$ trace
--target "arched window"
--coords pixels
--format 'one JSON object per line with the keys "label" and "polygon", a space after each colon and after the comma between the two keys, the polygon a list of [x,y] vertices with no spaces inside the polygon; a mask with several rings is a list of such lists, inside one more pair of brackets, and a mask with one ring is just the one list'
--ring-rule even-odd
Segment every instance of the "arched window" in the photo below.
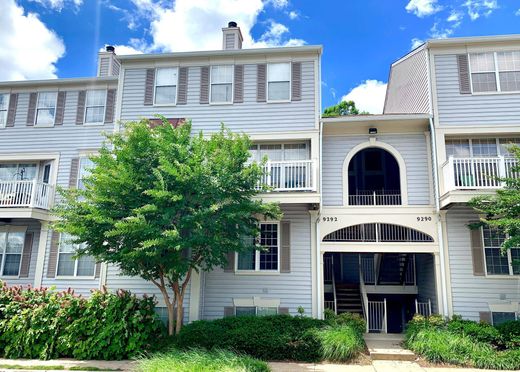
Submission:
{"label": "arched window", "polygon": [[328,234],[324,237],[323,242],[412,242],[429,243],[434,241],[430,235],[409,227],[399,225],[383,223],[366,223],[345,227]]}
{"label": "arched window", "polygon": [[348,165],[348,205],[402,205],[401,190],[401,184],[399,164],[394,156],[389,152],[382,148],[376,147],[368,147],[358,152],[353,156]]}

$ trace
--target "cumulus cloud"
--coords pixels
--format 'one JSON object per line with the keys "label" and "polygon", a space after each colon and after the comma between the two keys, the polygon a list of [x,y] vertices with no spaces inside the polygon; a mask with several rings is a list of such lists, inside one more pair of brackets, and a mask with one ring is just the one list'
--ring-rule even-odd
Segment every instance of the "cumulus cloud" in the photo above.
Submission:
{"label": "cumulus cloud", "polygon": [[40,20],[35,13],[26,13],[22,7],[16,4],[14,0],[2,0],[2,10],[0,14],[0,64],[0,80],[14,80],[56,78],[56,62],[65,54],[65,47],[62,40]]}
{"label": "cumulus cloud", "polygon": [[77,9],[83,4],[83,0],[28,0],[30,1],[38,3],[43,6],[50,9],[61,12],[62,9],[66,6],[71,5],[75,7],[75,9]]}
{"label": "cumulus cloud", "polygon": [[516,12],[515,14],[516,16],[520,16],[520,7]]}
{"label": "cumulus cloud", "polygon": [[[299,18],[299,13],[296,11],[293,10],[288,13],[289,18],[292,20]],[[520,10],[519,11],[520,13]]]}
{"label": "cumulus cloud", "polygon": [[448,17],[447,20],[448,22],[452,22],[456,23],[461,21],[463,17],[463,14],[460,12],[456,10],[452,10],[452,11]]}
{"label": "cumulus cloud", "polygon": [[347,94],[342,97],[342,101],[347,101],[351,100],[355,102],[357,108],[361,111],[366,111],[372,114],[381,114],[383,110],[387,84],[381,81],[375,80],[366,80],[354,88]]}
{"label": "cumulus cloud", "polygon": [[407,4],[405,8],[407,12],[412,13],[421,18],[432,15],[442,10],[442,6],[438,5],[436,0],[410,0],[408,4]]}
{"label": "cumulus cloud", "polygon": [[494,10],[498,9],[498,4],[497,0],[467,0],[463,5],[467,8],[467,12],[471,20],[476,20],[482,16],[487,17],[492,14]]}
{"label": "cumulus cloud", "polygon": [[411,48],[412,50],[415,49],[424,43],[424,40],[417,38],[413,38],[411,41]]}
{"label": "cumulus cloud", "polygon": [[[139,54],[143,54],[143,51],[140,50],[128,45],[121,45],[115,44],[117,45],[113,45],[115,49],[116,54],[119,55],[126,55]],[[99,52],[100,51],[105,51],[105,48],[100,48]]]}

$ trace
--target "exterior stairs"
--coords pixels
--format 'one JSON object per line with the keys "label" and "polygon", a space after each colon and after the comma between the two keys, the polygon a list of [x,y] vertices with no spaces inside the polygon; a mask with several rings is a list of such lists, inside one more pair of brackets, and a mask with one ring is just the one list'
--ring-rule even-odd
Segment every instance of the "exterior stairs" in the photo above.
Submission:
{"label": "exterior stairs", "polygon": [[336,287],[337,313],[339,314],[347,312],[356,313],[363,315],[362,306],[362,301],[360,292],[359,285],[355,284],[342,284],[338,283]]}
{"label": "exterior stairs", "polygon": [[406,270],[410,256],[409,254],[397,253],[384,253],[381,258],[381,263],[378,278],[378,285],[401,285],[404,281]]}

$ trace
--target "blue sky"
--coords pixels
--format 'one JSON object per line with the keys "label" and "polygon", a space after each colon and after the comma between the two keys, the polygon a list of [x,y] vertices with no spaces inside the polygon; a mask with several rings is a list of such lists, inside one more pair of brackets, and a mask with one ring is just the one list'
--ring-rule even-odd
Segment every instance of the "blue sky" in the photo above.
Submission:
{"label": "blue sky", "polygon": [[247,47],[313,44],[322,44],[324,48],[322,73],[323,107],[334,104],[346,96],[353,98],[361,108],[375,113],[380,110],[390,63],[409,51],[412,47],[429,38],[520,33],[520,0],[354,0],[332,1],[266,0],[39,0],[0,0],[0,43],[6,47],[0,49],[0,80],[12,80],[59,77],[95,76],[97,51],[106,44],[116,45],[116,53],[123,54],[131,53],[212,49],[220,49],[221,29],[229,20],[236,20],[242,28]]}

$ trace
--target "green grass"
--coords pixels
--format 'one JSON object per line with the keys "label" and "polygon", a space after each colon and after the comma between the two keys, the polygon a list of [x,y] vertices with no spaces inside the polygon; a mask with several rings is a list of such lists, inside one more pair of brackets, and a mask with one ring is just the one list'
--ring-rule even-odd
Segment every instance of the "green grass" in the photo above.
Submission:
{"label": "green grass", "polygon": [[200,349],[195,349],[184,351],[173,349],[171,351],[153,355],[149,358],[140,360],[137,369],[140,372],[158,372],[165,371],[188,372],[269,372],[268,364],[248,356],[238,355],[232,352],[220,350],[207,351]]}
{"label": "green grass", "polygon": [[328,327],[317,331],[316,335],[319,340],[321,345],[323,358],[330,361],[338,361],[345,362],[355,357],[365,349],[365,343],[360,333],[350,326],[343,325],[343,326]]}

